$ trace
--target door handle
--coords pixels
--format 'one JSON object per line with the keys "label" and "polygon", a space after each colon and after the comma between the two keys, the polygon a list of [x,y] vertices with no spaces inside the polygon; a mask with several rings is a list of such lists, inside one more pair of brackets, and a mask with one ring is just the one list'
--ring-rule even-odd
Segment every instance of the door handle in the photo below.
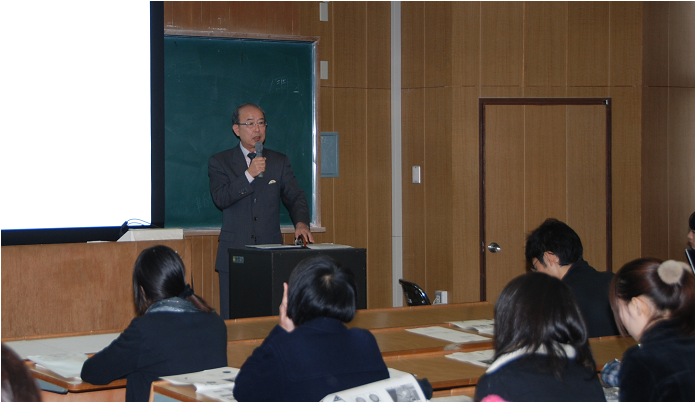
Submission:
{"label": "door handle", "polygon": [[501,251],[501,247],[495,242],[493,242],[489,244],[487,248],[492,253],[496,253]]}

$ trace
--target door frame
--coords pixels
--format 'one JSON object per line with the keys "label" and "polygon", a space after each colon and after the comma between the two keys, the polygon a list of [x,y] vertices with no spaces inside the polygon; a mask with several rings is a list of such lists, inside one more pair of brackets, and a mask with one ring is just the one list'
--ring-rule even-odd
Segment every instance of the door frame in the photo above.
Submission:
{"label": "door frame", "polygon": [[606,238],[607,242],[606,259],[607,271],[612,271],[612,204],[611,159],[611,129],[612,125],[611,98],[479,98],[479,228],[480,250],[480,301],[486,301],[486,273],[485,220],[486,216],[485,205],[485,131],[486,127],[485,116],[485,107],[491,105],[529,106],[536,105],[542,106],[563,105],[605,105],[606,127],[606,186]]}

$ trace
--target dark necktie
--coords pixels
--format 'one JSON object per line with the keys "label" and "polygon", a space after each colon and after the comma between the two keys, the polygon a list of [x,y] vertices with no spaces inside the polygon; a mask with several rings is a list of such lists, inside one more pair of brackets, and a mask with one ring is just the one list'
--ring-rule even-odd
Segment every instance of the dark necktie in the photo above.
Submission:
{"label": "dark necktie", "polygon": [[251,152],[247,155],[249,159],[249,166],[253,160],[256,156],[257,154],[255,152]]}

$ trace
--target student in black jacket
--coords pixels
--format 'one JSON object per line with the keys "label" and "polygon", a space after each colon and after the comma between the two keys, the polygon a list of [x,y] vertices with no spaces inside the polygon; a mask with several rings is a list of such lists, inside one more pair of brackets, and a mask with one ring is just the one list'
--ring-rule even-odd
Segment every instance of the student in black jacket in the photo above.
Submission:
{"label": "student in black jacket", "polygon": [[479,401],[488,396],[495,395],[506,401],[605,401],[604,393],[596,373],[596,368],[579,308],[569,288],[556,278],[540,273],[528,273],[514,279],[503,289],[495,304],[494,361],[477,383],[474,400]]}
{"label": "student in black jacket", "polygon": [[86,361],[82,369],[81,378],[85,381],[99,386],[119,379],[127,378],[126,401],[145,401],[149,400],[150,384],[162,376],[186,373],[227,366],[227,330],[223,319],[199,297],[194,294],[190,286],[185,283],[185,271],[183,262],[176,252],[168,247],[160,245],[143,250],[136,261],[133,274],[133,287],[135,300],[140,316],[134,318],[124,332],[106,348]]}
{"label": "student in black jacket", "polygon": [[583,259],[583,248],[580,238],[574,230],[566,224],[554,218],[549,218],[537,228],[530,233],[527,239],[525,251],[526,258],[531,265],[533,271],[537,271],[550,275],[559,279],[570,288],[578,304],[587,328],[588,337],[593,338],[619,334],[608,299],[608,292],[613,273],[605,271],[597,271]]}
{"label": "student in black jacket", "polygon": [[355,314],[356,287],[351,272],[340,268],[326,258],[318,257],[301,261],[290,275],[289,284],[284,284],[284,294],[280,309],[279,323],[241,367],[235,381],[234,398],[239,401],[318,401],[332,393],[388,378],[389,374],[374,336],[367,330],[356,328],[348,328],[343,324],[351,321]]}
{"label": "student in black jacket", "polygon": [[663,262],[657,259],[636,259],[624,265],[617,273],[612,282],[610,290],[610,300],[622,334],[629,334],[640,343],[624,352],[619,372],[619,401],[695,401],[694,300],[694,276],[690,266],[685,263],[671,260]]}

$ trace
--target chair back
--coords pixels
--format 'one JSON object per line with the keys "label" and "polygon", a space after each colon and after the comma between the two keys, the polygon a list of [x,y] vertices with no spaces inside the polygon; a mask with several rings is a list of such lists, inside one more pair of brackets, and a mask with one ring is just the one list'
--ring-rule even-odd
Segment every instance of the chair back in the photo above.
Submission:
{"label": "chair back", "polygon": [[419,286],[417,284],[400,279],[399,282],[401,284],[408,307],[409,306],[432,305],[427,295],[423,289]]}

